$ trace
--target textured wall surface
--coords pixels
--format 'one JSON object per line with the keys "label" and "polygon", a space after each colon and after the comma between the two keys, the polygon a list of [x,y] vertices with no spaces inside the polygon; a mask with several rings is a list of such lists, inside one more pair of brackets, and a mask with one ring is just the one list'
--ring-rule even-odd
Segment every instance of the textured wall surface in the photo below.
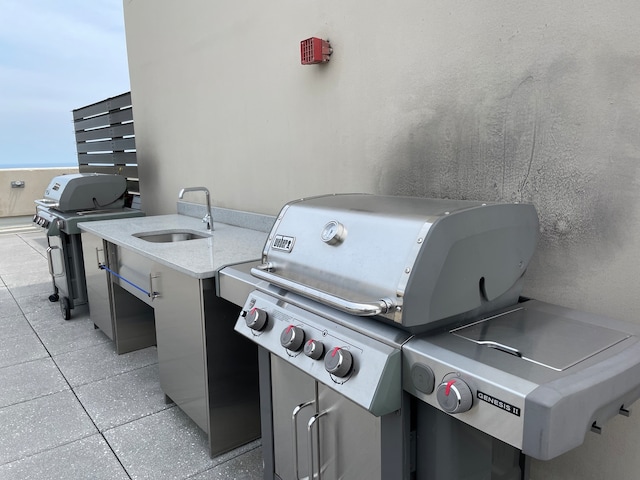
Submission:
{"label": "textured wall surface", "polygon": [[[640,323],[639,289],[636,274],[640,269],[640,47],[637,36],[640,4],[634,0],[471,2],[401,0],[390,2],[284,0],[239,2],[124,0],[127,37],[143,206],[147,213],[172,213],[180,187],[202,184],[210,188],[216,206],[275,214],[284,202],[301,196],[348,191],[534,203],[541,219],[540,243],[527,277],[525,294],[543,300]],[[634,416],[609,422],[600,437],[589,433],[583,446],[553,461],[533,463],[532,479],[640,478],[640,420]],[[299,41],[312,35],[329,39],[335,51],[328,66],[300,66]]]}
{"label": "textured wall surface", "polygon": [[[34,200],[43,198],[45,190],[54,176],[72,173],[78,173],[78,167],[61,168],[21,169],[0,169],[0,217],[26,216],[35,214],[35,207]],[[24,181],[24,187],[20,188],[12,188],[10,183],[14,181]]]}

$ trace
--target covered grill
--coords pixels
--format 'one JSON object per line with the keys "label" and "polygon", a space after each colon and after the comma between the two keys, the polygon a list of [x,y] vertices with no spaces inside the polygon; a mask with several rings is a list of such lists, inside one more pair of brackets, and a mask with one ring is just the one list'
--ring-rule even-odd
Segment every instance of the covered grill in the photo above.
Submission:
{"label": "covered grill", "polygon": [[125,207],[124,197],[127,187],[125,178],[119,175],[86,173],[55,176],[45,190],[43,198],[35,201],[37,209],[32,221],[46,231],[48,244],[47,252],[54,293],[49,297],[51,301],[59,301],[63,318],[69,319],[73,308],[87,303],[87,297],[80,229],[77,223],[92,221],[143,216],[143,212]]}
{"label": "covered grill", "polygon": [[[295,201],[284,206],[276,220],[258,264],[229,267],[220,272],[220,295],[245,305],[235,329],[262,347],[260,356],[265,478],[395,478],[440,479],[489,478],[499,469],[502,479],[526,478],[523,458],[529,455],[546,461],[580,444],[589,428],[596,430],[615,413],[628,413],[628,405],[640,396],[639,327],[521,298],[523,276],[536,247],[538,221],[534,206],[352,194],[323,196]],[[455,459],[464,456],[464,466]]]}
{"label": "covered grill", "polygon": [[522,287],[521,279],[535,249],[538,225],[535,209],[530,205],[482,203],[478,202],[364,195],[332,195],[289,203],[280,213],[263,252],[263,263],[252,272],[255,276],[348,313],[387,319],[409,330],[431,329],[438,325],[516,302]]}

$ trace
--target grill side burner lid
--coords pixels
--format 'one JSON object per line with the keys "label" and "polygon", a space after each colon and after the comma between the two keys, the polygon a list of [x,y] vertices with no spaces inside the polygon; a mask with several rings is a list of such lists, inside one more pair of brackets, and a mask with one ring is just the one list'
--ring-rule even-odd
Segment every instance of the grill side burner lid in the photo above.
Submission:
{"label": "grill side burner lid", "polygon": [[126,180],[123,176],[112,174],[80,173],[78,174],[61,175],[53,178],[46,189],[44,198],[36,201],[37,204],[63,212],[69,212],[81,210],[90,210],[106,208],[118,208],[124,205],[123,195],[126,190]]}
{"label": "grill side burner lid", "polygon": [[538,221],[534,206],[521,204],[491,204],[482,202],[352,194],[317,197],[290,202],[281,210],[264,247],[261,266],[252,270],[253,276],[351,314],[377,317],[394,322],[411,331],[421,331],[516,302],[521,291],[522,277],[534,251],[537,240]]}
{"label": "grill side burner lid", "polygon": [[[507,353],[520,359],[555,371],[562,372],[595,355],[627,339],[630,335],[619,331],[596,325],[592,325],[572,319],[524,307],[514,309],[514,310],[493,316],[463,327],[452,330],[452,334],[481,346],[498,350]],[[506,360],[514,360],[509,357],[505,357]]]}

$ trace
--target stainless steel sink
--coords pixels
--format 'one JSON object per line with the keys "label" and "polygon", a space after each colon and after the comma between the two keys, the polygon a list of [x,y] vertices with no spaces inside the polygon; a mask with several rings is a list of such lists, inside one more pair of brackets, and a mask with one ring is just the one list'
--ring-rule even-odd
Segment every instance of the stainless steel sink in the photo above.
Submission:
{"label": "stainless steel sink", "polygon": [[147,232],[135,234],[133,236],[149,242],[158,243],[165,243],[178,242],[198,239],[211,238],[210,234],[192,231],[172,230],[173,231],[151,232]]}

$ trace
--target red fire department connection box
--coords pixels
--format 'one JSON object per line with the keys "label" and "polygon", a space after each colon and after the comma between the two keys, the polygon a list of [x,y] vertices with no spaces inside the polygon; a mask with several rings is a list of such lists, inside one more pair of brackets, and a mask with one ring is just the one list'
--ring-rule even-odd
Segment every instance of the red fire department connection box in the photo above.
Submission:
{"label": "red fire department connection box", "polygon": [[325,63],[329,61],[329,58],[332,52],[332,49],[328,41],[316,37],[312,37],[305,40],[301,41],[300,45],[301,57],[301,62],[303,65]]}

